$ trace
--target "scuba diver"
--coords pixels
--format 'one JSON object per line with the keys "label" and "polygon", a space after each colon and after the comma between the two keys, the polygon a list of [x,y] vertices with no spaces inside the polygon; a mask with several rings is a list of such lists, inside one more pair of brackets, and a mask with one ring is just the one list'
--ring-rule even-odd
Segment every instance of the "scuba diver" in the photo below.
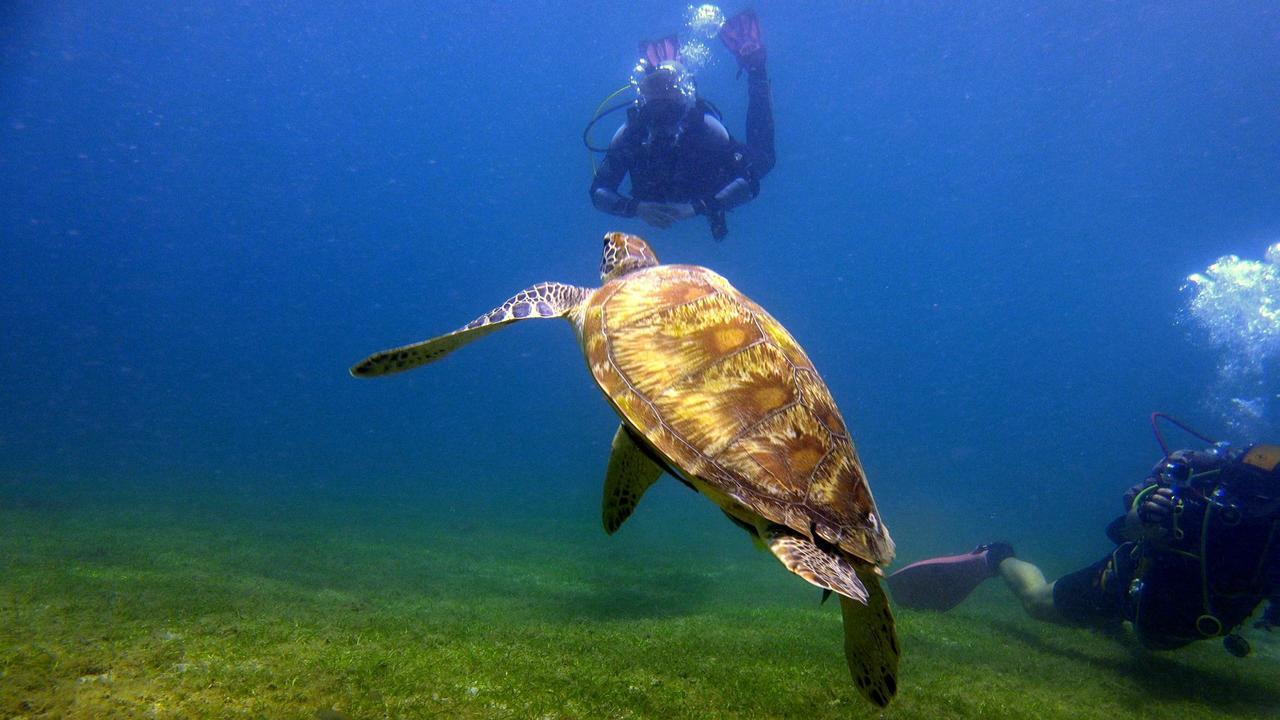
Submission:
{"label": "scuba diver", "polygon": [[[727,235],[726,212],[758,196],[760,179],[774,167],[774,130],[769,83],[765,68],[766,54],[756,13],[746,10],[725,22],[718,35],[748,76],[748,104],[745,144],[734,139],[725,128],[716,107],[696,94],[692,74],[682,65],[675,36],[640,44],[641,57],[633,80],[639,99],[597,114],[584,132],[584,138],[602,114],[627,106],[627,118],[606,148],[587,148],[607,153],[590,186],[591,203],[600,211],[623,217],[637,217],[659,229],[701,214],[707,218],[713,235],[718,241]],[[631,180],[630,198],[619,192],[619,185],[629,172]]]}
{"label": "scuba diver", "polygon": [[[1225,649],[1239,658],[1249,654],[1250,646],[1237,630],[1265,599],[1269,604],[1254,627],[1267,630],[1280,625],[1280,446],[1259,444],[1239,449],[1210,439],[1162,413],[1154,413],[1151,422],[1165,456],[1144,480],[1124,494],[1125,514],[1111,522],[1106,531],[1116,548],[1096,563],[1049,583],[1038,567],[1015,557],[1013,548],[1004,542],[984,545],[967,554],[925,560],[903,567],[888,578],[896,604],[907,608],[945,611],[960,603],[981,581],[999,575],[1021,602],[1028,615],[1038,620],[1071,626],[1113,630],[1129,621],[1141,645],[1152,650],[1172,650],[1201,639],[1222,638]],[[1206,449],[1169,451],[1159,430],[1158,419],[1166,420],[1210,444]]]}

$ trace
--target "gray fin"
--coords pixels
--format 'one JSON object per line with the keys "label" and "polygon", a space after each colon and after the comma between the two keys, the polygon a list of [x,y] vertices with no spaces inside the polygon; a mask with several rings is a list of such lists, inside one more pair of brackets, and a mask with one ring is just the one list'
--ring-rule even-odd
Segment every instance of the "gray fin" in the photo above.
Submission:
{"label": "gray fin", "polygon": [[556,282],[544,282],[523,290],[496,308],[472,321],[462,328],[450,333],[417,343],[375,353],[351,368],[350,373],[356,377],[373,377],[405,371],[440,359],[449,353],[510,323],[524,319],[563,317],[582,302],[593,290]]}
{"label": "gray fin", "polygon": [[829,590],[862,603],[867,602],[867,590],[859,578],[853,566],[836,552],[824,549],[790,529],[780,525],[771,525],[765,532],[764,540],[775,556],[791,571],[818,587]]}
{"label": "gray fin", "polygon": [[841,595],[840,600],[843,619],[845,657],[854,683],[863,696],[879,707],[886,707],[896,694],[900,649],[897,640],[895,622],[885,594],[873,569],[869,567],[857,570],[868,595],[866,602],[857,602]]}
{"label": "gray fin", "polygon": [[662,474],[663,470],[634,439],[625,424],[621,424],[615,434],[606,474],[602,504],[602,521],[607,535],[617,531],[634,510],[643,494]]}

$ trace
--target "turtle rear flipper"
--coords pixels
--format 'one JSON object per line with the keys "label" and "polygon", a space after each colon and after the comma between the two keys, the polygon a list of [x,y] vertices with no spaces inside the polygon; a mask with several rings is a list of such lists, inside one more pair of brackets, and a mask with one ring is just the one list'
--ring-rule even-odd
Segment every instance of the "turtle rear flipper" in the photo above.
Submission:
{"label": "turtle rear flipper", "polygon": [[900,652],[896,637],[895,625],[886,596],[872,566],[856,567],[837,552],[825,549],[786,527],[771,524],[764,532],[764,538],[770,549],[787,568],[815,585],[839,594],[843,619],[845,656],[854,682],[860,693],[879,707],[885,707],[897,692],[896,676]]}
{"label": "turtle rear flipper", "polygon": [[512,322],[525,319],[563,317],[587,298],[593,290],[556,282],[544,282],[523,290],[496,308],[472,321],[459,330],[421,342],[375,353],[351,368],[350,373],[356,377],[372,377],[400,372],[439,360],[447,354]]}
{"label": "turtle rear flipper", "polygon": [[860,693],[879,707],[886,707],[896,694],[897,684],[896,679],[900,653],[894,620],[885,594],[872,569],[858,571],[868,595],[867,601],[863,603],[841,596],[840,600],[842,611],[846,660],[854,682]]}
{"label": "turtle rear flipper", "polygon": [[867,603],[868,592],[852,565],[837,553],[822,548],[788,528],[778,525],[772,525],[763,532],[763,540],[776,557],[792,572],[818,587],[832,591],[861,603]]}
{"label": "turtle rear flipper", "polygon": [[624,423],[619,426],[612,443],[612,451],[608,463],[602,503],[602,520],[606,534],[613,534],[631,514],[645,491],[659,478],[664,470],[640,447]]}

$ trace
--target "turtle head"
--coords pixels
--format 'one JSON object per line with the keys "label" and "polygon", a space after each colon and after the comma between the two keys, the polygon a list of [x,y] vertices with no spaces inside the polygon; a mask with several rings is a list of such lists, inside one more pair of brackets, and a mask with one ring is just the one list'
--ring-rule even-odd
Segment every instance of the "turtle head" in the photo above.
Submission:
{"label": "turtle head", "polygon": [[659,261],[649,245],[640,237],[620,232],[610,232],[605,235],[601,267],[601,280],[606,283],[613,279],[627,274],[635,270],[659,265]]}

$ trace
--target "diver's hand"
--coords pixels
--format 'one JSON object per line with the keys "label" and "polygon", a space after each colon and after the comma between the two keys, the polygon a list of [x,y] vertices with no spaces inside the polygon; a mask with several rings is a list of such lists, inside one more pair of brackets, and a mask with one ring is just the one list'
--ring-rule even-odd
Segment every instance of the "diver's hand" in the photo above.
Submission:
{"label": "diver's hand", "polygon": [[671,206],[663,203],[649,202],[639,202],[636,208],[637,216],[650,225],[659,228],[666,228],[673,224],[677,219],[672,211]]}
{"label": "diver's hand", "polygon": [[637,206],[637,216],[650,225],[660,228],[666,228],[679,221],[693,217],[695,213],[692,205],[688,203],[676,204],[649,202],[640,202]]}
{"label": "diver's hand", "polygon": [[672,211],[673,217],[677,220],[686,220],[695,216],[696,212],[692,203],[679,203],[666,206]]}
{"label": "diver's hand", "polygon": [[1138,518],[1144,523],[1163,526],[1167,524],[1172,514],[1174,506],[1172,489],[1162,487],[1147,495],[1137,510]]}

